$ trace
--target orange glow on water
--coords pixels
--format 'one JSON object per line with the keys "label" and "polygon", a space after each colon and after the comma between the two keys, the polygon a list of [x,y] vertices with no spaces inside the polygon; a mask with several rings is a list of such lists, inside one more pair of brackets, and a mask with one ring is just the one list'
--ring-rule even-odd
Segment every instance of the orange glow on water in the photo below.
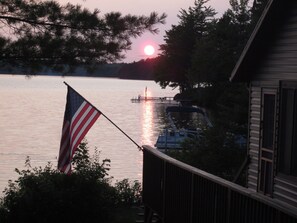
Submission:
{"label": "orange glow on water", "polygon": [[148,102],[142,104],[144,107],[143,111],[142,124],[142,144],[151,145],[153,145],[154,142],[152,141],[153,127],[153,118],[154,120],[153,111],[153,107],[152,102]]}

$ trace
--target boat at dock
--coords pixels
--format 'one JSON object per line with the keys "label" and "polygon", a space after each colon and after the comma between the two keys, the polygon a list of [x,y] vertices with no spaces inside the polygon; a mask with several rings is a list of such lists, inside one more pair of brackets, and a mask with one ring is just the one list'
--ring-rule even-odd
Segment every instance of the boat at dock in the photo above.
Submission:
{"label": "boat at dock", "polygon": [[166,128],[158,137],[155,146],[159,151],[165,152],[168,150],[172,151],[174,150],[178,150],[182,149],[182,143],[187,139],[197,139],[200,137],[201,129],[168,129]]}
{"label": "boat at dock", "polygon": [[202,126],[198,128],[182,128],[178,129],[172,119],[172,113],[198,113],[203,120],[201,120],[205,123],[204,126],[209,127],[213,126],[212,125],[207,116],[205,111],[202,109],[198,107],[190,106],[167,106],[166,111],[170,125],[169,127],[164,129],[160,135],[158,137],[155,146],[157,149],[163,152],[170,151],[178,150],[182,149],[182,143],[187,139],[200,139],[198,138],[202,136]]}

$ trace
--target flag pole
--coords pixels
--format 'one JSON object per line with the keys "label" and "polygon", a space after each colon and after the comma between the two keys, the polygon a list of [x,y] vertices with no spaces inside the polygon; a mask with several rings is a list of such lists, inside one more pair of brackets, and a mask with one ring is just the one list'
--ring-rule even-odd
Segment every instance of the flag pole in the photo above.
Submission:
{"label": "flag pole", "polygon": [[73,88],[67,83],[64,80],[64,84],[70,88],[83,98],[84,98],[85,101],[94,107],[94,109],[95,109],[103,116],[112,124],[120,131],[131,141],[137,146],[140,151],[143,151],[142,147],[139,145],[128,135],[118,126],[103,113],[91,103],[87,100],[81,95]]}

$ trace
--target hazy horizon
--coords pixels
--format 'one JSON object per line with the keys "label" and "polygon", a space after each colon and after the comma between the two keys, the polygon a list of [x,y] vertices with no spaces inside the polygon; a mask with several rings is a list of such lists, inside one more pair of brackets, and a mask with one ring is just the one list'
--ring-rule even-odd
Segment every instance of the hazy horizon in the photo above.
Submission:
{"label": "hazy horizon", "polygon": [[[160,14],[167,13],[166,24],[157,26],[160,30],[159,34],[155,35],[148,32],[145,33],[140,37],[136,39],[132,39],[132,49],[126,52],[126,59],[122,61],[128,63],[141,60],[142,59],[146,59],[150,56],[146,56],[143,51],[144,47],[149,44],[153,46],[156,50],[154,54],[150,57],[156,57],[159,52],[158,49],[160,44],[164,43],[163,38],[164,40],[165,31],[170,30],[172,25],[177,25],[179,20],[177,16],[181,9],[187,9],[192,6],[194,6],[194,0],[161,0],[163,1],[157,0],[144,1],[134,0],[119,1],[117,0],[100,0],[102,1],[94,0],[57,0],[63,4],[69,2],[73,4],[78,4],[83,6],[92,10],[96,8],[100,10],[101,15],[112,11],[121,12],[124,16],[125,14],[142,15],[148,15],[154,11]],[[217,12],[219,16],[229,8],[229,0],[210,0],[207,4],[211,5]]]}

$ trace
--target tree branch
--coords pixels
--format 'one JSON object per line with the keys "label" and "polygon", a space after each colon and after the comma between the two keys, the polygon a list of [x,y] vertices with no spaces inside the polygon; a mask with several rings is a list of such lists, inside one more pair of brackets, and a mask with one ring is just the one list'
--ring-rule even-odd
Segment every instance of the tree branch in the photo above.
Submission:
{"label": "tree branch", "polygon": [[[49,26],[61,28],[73,29],[78,30],[96,30],[93,28],[80,27],[72,26],[64,24],[53,23],[43,22],[31,20],[26,19],[22,18],[14,17],[10,16],[6,16],[0,15],[0,19],[5,20],[10,20],[27,23],[32,25]],[[106,29],[101,28],[97,30],[104,31],[110,31],[109,29],[105,28]]]}

